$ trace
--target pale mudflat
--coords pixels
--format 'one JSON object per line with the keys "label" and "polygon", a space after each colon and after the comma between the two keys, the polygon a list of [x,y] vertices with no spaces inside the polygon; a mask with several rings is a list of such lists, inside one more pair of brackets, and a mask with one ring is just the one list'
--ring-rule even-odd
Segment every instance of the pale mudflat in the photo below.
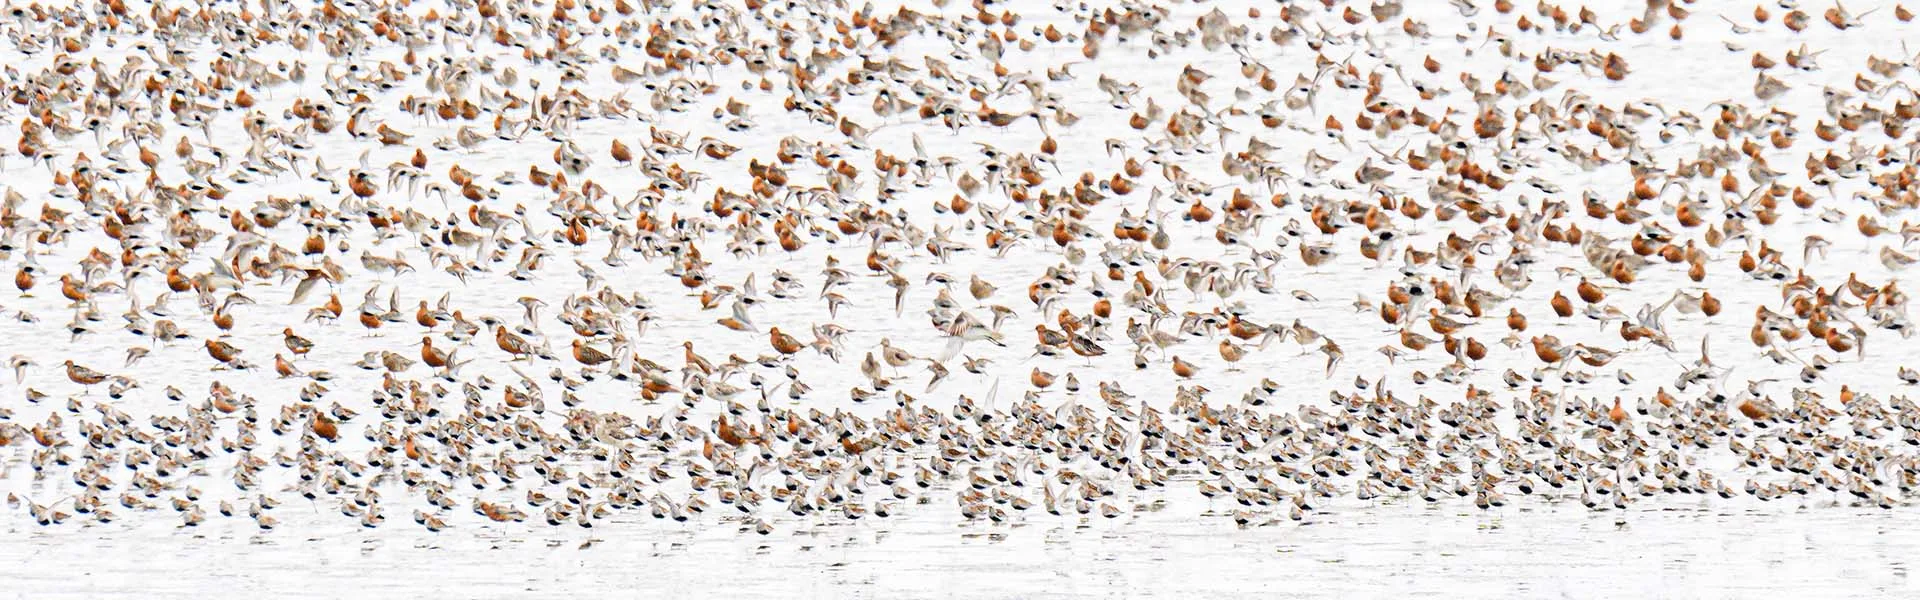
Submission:
{"label": "pale mudflat", "polygon": [[1920,378],[1903,277],[1916,252],[1912,18],[1894,2],[1599,5],[1486,2],[785,3],[497,2],[125,2],[7,7],[6,33],[0,265],[15,287],[0,295],[1,490],[0,582],[16,597],[1237,597],[1538,597],[1911,596],[1920,422],[1906,396]]}

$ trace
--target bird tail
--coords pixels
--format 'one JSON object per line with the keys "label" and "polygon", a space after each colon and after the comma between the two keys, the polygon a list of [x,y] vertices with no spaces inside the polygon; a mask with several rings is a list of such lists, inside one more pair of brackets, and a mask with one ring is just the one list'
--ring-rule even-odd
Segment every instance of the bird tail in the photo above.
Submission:
{"label": "bird tail", "polygon": [[445,369],[446,373],[450,378],[457,377],[457,374],[461,367],[471,362],[474,359],[460,360],[456,360],[458,350],[457,348],[447,353]]}

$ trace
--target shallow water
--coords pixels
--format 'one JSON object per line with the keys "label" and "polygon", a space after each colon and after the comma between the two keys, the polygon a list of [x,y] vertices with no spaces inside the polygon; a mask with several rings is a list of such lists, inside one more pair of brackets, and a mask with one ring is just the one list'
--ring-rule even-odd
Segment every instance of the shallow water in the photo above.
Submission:
{"label": "shallow water", "polygon": [[51,533],[15,528],[0,549],[0,559],[16,566],[8,598],[80,598],[126,595],[152,598],[231,597],[690,597],[716,595],[744,598],[829,597],[847,598],[1376,597],[1460,598],[1731,597],[1782,594],[1798,597],[1905,597],[1920,590],[1909,574],[1920,520],[1912,512],[1823,506],[1730,510],[1706,505],[1595,513],[1570,504],[1479,511],[1427,507],[1418,502],[1385,504],[1292,522],[1237,529],[1228,518],[1193,518],[1175,511],[1132,514],[1115,519],[1039,518],[1017,526],[954,525],[931,510],[892,519],[784,530],[763,537],[718,525],[669,525],[618,517],[591,530],[483,527],[432,534],[413,528],[389,527],[373,532],[332,527],[256,534],[251,527],[203,526],[200,531],[105,527]]}

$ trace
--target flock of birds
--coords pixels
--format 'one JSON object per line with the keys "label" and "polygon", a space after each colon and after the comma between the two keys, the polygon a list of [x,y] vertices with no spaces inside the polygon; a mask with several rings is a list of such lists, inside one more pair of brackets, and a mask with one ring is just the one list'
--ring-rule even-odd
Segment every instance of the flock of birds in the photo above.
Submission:
{"label": "flock of birds", "polygon": [[[270,531],[294,513],[435,530],[524,522],[577,527],[646,516],[772,533],[780,523],[834,523],[953,508],[968,522],[1119,518],[1179,496],[1246,527],[1367,503],[1572,504],[1599,510],[1692,497],[1889,507],[1908,506],[1920,478],[1920,407],[1903,394],[1920,373],[1896,363],[1914,327],[1897,275],[1914,262],[1916,59],[1883,44],[1858,64],[1836,64],[1823,48],[1743,40],[1895,39],[1913,13],[1771,0],[1745,7],[1653,0],[1605,15],[1571,3],[1344,1],[1252,3],[935,1],[883,8],[831,0],[372,0],[12,3],[1,20],[8,55],[0,123],[18,134],[1,159],[0,258],[15,291],[1,300],[11,391],[0,405],[0,480],[12,518],[60,528],[170,518],[183,528],[232,521]],[[1655,99],[1626,46],[1680,48],[1726,68],[1696,86],[1728,98],[1700,105]]]}

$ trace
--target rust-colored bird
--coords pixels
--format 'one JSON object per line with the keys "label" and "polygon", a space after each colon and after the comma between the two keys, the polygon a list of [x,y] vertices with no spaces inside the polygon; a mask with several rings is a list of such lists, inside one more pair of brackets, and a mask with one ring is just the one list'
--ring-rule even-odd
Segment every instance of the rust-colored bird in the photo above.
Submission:
{"label": "rust-colored bird", "polygon": [[448,366],[450,357],[448,353],[443,352],[433,346],[433,340],[431,336],[423,336],[420,343],[420,356],[423,363],[433,368],[444,368]]}
{"label": "rust-colored bird", "polygon": [[1576,288],[1579,297],[1584,301],[1590,304],[1601,302],[1605,297],[1605,293],[1596,285],[1583,277]]}
{"label": "rust-colored bird", "polygon": [[416,324],[431,330],[439,325],[439,319],[433,312],[428,309],[427,303],[423,300],[418,303],[415,315]]}
{"label": "rust-colored bird", "polygon": [[1526,330],[1528,325],[1528,321],[1526,317],[1515,308],[1511,308],[1506,318],[1506,323],[1510,330],[1517,332]]}
{"label": "rust-colored bird", "polygon": [[381,315],[362,310],[358,314],[359,323],[368,330],[370,336],[373,332],[379,329],[383,322]]}
{"label": "rust-colored bird", "polygon": [[276,353],[274,359],[274,366],[276,374],[283,378],[300,377],[306,375],[303,371],[297,367],[282,354]]}
{"label": "rust-colored bird", "polygon": [[497,347],[511,355],[515,361],[534,358],[535,353],[533,347],[523,338],[511,332],[505,326],[495,326],[495,339]]}
{"label": "rust-colored bird", "polygon": [[769,343],[774,350],[784,355],[792,355],[797,353],[805,347],[801,342],[792,336],[783,332],[777,327],[771,327],[769,333]]}
{"label": "rust-colored bird", "polygon": [[1218,351],[1222,359],[1226,361],[1229,365],[1228,372],[1234,372],[1238,371],[1237,363],[1245,357],[1246,350],[1242,347],[1233,343],[1231,340],[1223,339],[1218,343]]}
{"label": "rust-colored bird", "polygon": [[1559,364],[1565,357],[1565,350],[1553,336],[1533,336],[1530,341],[1537,358],[1544,363],[1551,364]]}
{"label": "rust-colored bird", "polygon": [[70,275],[61,275],[61,287],[62,295],[69,300],[79,304],[85,302],[90,298],[90,294],[81,281],[75,279]]}
{"label": "rust-colored bird", "polygon": [[682,342],[684,362],[689,370],[697,370],[704,375],[711,375],[714,370],[713,363],[695,352],[691,340]]}
{"label": "rust-colored bird", "polygon": [[86,386],[98,384],[106,380],[108,375],[75,363],[71,360],[63,361],[66,373],[70,381]]}
{"label": "rust-colored bird", "polygon": [[214,339],[206,339],[204,345],[209,356],[222,363],[232,365],[242,350],[226,342]]}
{"label": "rust-colored bird", "polygon": [[314,411],[310,417],[310,428],[315,435],[330,442],[337,441],[339,434],[338,423],[322,412]]}
{"label": "rust-colored bird", "polygon": [[593,347],[587,345],[581,340],[576,339],[572,343],[572,353],[576,361],[587,366],[596,366],[611,361],[612,357]]}
{"label": "rust-colored bird", "polygon": [[1056,382],[1056,375],[1040,370],[1037,366],[1031,370],[1029,377],[1030,384],[1034,387],[1040,389],[1045,389],[1051,386]]}
{"label": "rust-colored bird", "polygon": [[306,338],[296,335],[291,328],[283,328],[283,342],[290,352],[297,356],[303,356],[309,353],[314,346],[314,343]]}
{"label": "rust-colored bird", "polygon": [[1185,379],[1190,379],[1200,372],[1198,367],[1185,361],[1176,355],[1172,359],[1171,369],[1176,376]]}
{"label": "rust-colored bird", "polygon": [[723,414],[715,422],[715,435],[730,446],[738,447],[757,441],[758,435],[751,431],[743,433],[731,425]]}

